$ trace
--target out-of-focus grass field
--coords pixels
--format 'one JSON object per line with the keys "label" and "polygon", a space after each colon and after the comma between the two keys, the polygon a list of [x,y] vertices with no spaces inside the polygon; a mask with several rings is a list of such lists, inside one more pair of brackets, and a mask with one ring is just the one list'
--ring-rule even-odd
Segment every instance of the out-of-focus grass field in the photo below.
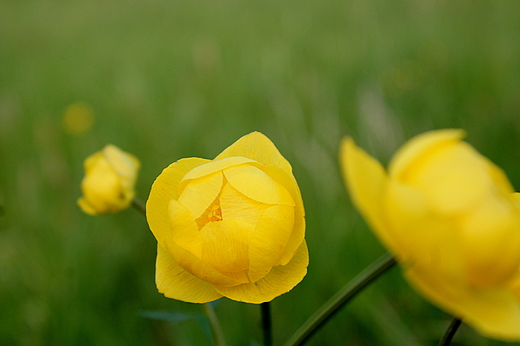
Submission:
{"label": "out-of-focus grass field", "polygon": [[[166,299],[155,290],[154,275],[156,244],[143,216],[133,209],[105,217],[88,217],[76,206],[85,157],[110,142],[138,156],[143,164],[136,193],[144,201],[156,176],[175,159],[192,156],[211,158],[244,134],[257,130],[269,136],[292,164],[306,204],[308,242],[311,259],[308,275],[299,286],[272,302],[275,344],[282,344],[315,310],[362,269],[385,252],[354,209],[341,180],[337,159],[339,139],[352,134],[359,144],[385,162],[407,138],[427,130],[450,127],[466,128],[469,142],[503,168],[518,189],[520,183],[520,1],[349,0],[251,0],[88,0],[1,0],[0,11],[0,345],[205,345],[210,343],[195,318],[171,322],[144,318],[143,311],[164,311],[199,316],[202,306]],[[311,340],[310,345],[436,345],[451,317],[424,300],[409,287],[395,267],[347,306]],[[215,306],[229,345],[248,345],[261,342],[259,307],[223,299]],[[94,117],[93,127],[77,135],[62,123],[67,106],[80,102]],[[453,345],[502,345],[478,335],[470,327],[462,327]]]}

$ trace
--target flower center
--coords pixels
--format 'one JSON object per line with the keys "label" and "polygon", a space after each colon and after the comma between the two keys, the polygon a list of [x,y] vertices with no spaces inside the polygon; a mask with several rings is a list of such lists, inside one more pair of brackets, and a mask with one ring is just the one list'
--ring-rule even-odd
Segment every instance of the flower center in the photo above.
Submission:
{"label": "flower center", "polygon": [[217,196],[217,197],[213,202],[200,217],[196,220],[199,230],[207,224],[207,223],[212,222],[219,221],[223,220],[222,214],[222,210],[220,204],[219,197],[221,196]]}
{"label": "flower center", "polygon": [[222,219],[222,211],[220,205],[221,204],[213,204],[208,208],[207,215],[207,222],[217,221],[221,221]]}

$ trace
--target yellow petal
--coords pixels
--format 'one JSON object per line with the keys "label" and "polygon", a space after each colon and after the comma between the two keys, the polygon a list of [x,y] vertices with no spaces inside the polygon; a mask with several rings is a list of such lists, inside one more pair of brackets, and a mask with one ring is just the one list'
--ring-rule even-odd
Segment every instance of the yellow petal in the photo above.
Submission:
{"label": "yellow petal", "polygon": [[171,234],[170,227],[168,221],[168,209],[170,201],[179,197],[178,189],[178,185],[186,173],[196,167],[210,161],[197,158],[190,158],[186,159],[182,159],[172,164],[164,170],[156,179],[152,186],[146,206],[146,215],[149,226],[156,239],[171,239]]}
{"label": "yellow petal", "polygon": [[159,291],[167,297],[193,303],[206,303],[223,297],[213,287],[212,285],[194,276],[183,269],[178,265],[170,255],[167,250],[159,245],[156,266],[156,284]]}
{"label": "yellow petal", "polygon": [[256,201],[245,196],[234,188],[229,184],[225,184],[221,192],[220,199],[220,203],[222,215],[222,218],[226,220],[238,220],[255,225],[262,215],[264,211],[269,205]]}
{"label": "yellow petal", "polygon": [[170,236],[169,238],[163,237],[157,241],[161,242],[172,241],[177,245],[183,248],[201,259],[202,251],[202,238],[192,213],[184,206],[175,200],[171,200],[169,206],[168,212],[169,216]]}
{"label": "yellow petal", "polygon": [[255,162],[252,160],[247,158],[241,157],[231,157],[220,160],[216,160],[210,161],[203,165],[198,166],[187,173],[183,178],[179,185],[179,191],[182,192],[185,187],[191,180],[196,179],[220,171],[229,167],[246,163]]}
{"label": "yellow petal", "polygon": [[183,205],[189,209],[195,218],[199,218],[206,210],[215,199],[221,190],[223,183],[223,177],[221,172],[215,172],[215,173],[198,178],[190,181],[186,186],[179,197],[178,201]]}
{"label": "yellow petal", "polygon": [[306,244],[304,240],[292,260],[285,266],[274,266],[266,276],[258,281],[231,287],[214,286],[216,290],[223,295],[234,300],[257,304],[270,301],[276,297],[289,291],[300,282],[307,273],[308,259],[308,253]]}
{"label": "yellow petal", "polygon": [[295,203],[294,214],[294,223],[293,230],[282,255],[280,259],[280,264],[285,265],[290,261],[301,244],[305,235],[305,215],[304,206],[299,187],[293,175],[275,166],[269,165],[256,165],[256,167],[260,168],[274,180],[287,189],[287,190],[291,195]]}
{"label": "yellow petal", "polygon": [[224,170],[224,175],[229,184],[246,196],[252,199],[263,203],[272,204],[282,204],[292,206],[296,205],[287,189],[275,181],[261,170],[251,165],[240,165],[228,168]]}
{"label": "yellow petal", "polygon": [[407,278],[427,297],[436,304],[452,314],[460,318],[468,324],[474,327],[482,334],[497,339],[515,341],[520,341],[520,305],[518,297],[505,288],[499,289],[479,289],[466,285],[461,285],[448,281],[443,276],[433,274],[429,269],[414,268],[406,272]]}
{"label": "yellow petal", "polygon": [[519,211],[520,209],[520,193],[517,192],[513,192],[515,193],[510,194],[510,199],[511,197],[512,202],[516,207]]}
{"label": "yellow petal", "polygon": [[409,186],[402,184],[395,180],[391,180],[388,184],[387,191],[383,201],[386,213],[387,227],[375,231],[378,235],[399,260],[407,265],[429,267],[433,271],[440,273],[449,280],[464,282],[465,278],[464,265],[460,248],[460,238],[458,225],[452,218],[442,217],[432,210],[428,202],[420,192]]}
{"label": "yellow petal", "polygon": [[249,264],[248,249],[248,244],[251,232],[252,232],[254,225],[248,223],[240,220],[222,220],[220,221],[208,222],[200,231],[203,241],[202,255],[201,259],[221,272],[235,272],[242,271],[248,268]]}
{"label": "yellow petal", "polygon": [[476,210],[465,216],[461,222],[461,250],[464,255],[468,280],[473,284],[479,286],[494,286],[503,284],[518,271],[520,264],[520,218],[517,208],[511,204],[509,199],[489,196]]}
{"label": "yellow petal", "polygon": [[98,212],[94,207],[89,204],[87,200],[83,197],[77,200],[77,204],[80,206],[83,211],[84,212],[90,215],[97,215],[98,213]]}
{"label": "yellow petal", "polygon": [[224,275],[232,279],[241,284],[250,282],[250,280],[247,272],[248,272],[247,268],[246,270],[244,270],[236,272],[220,272]]}
{"label": "yellow petal", "polygon": [[84,163],[84,168],[87,174],[90,170],[94,169],[100,160],[103,160],[104,157],[102,152],[101,151],[93,154],[88,157],[87,158]]}
{"label": "yellow petal", "polygon": [[273,266],[280,264],[280,258],[284,251],[293,229],[294,221],[294,207],[283,205],[276,205],[266,209],[251,235],[249,245],[249,257],[250,259],[249,272],[250,281],[255,282],[262,278],[270,271]]}
{"label": "yellow petal", "polygon": [[516,194],[514,188],[503,170],[487,159],[488,158],[482,157],[489,163],[487,164],[489,171],[489,173],[494,183],[493,188],[497,190],[496,193],[506,195],[510,195],[510,196],[516,205],[516,198],[520,196],[517,192]]}
{"label": "yellow petal", "polygon": [[382,233],[387,233],[388,226],[385,223],[382,208],[382,203],[388,179],[388,177],[381,164],[363,150],[357,146],[351,138],[342,139],[340,150],[340,159],[343,175],[350,193],[352,200],[371,226]]}
{"label": "yellow petal", "polygon": [[170,255],[178,265],[188,272],[204,281],[214,285],[225,286],[232,286],[240,284],[241,282],[223,274],[190,252],[176,245],[173,241],[169,243],[160,243],[160,245],[167,249]]}
{"label": "yellow petal", "polygon": [[292,198],[296,206],[298,206],[303,210],[303,203],[300,190],[296,181],[296,180],[292,174],[276,166],[270,165],[266,165],[255,163],[250,164],[256,167],[263,171],[266,174],[273,180],[282,186],[288,191]]}
{"label": "yellow petal", "polygon": [[296,204],[294,212],[294,221],[293,230],[288,241],[280,259],[280,265],[286,265],[290,261],[295,254],[302,242],[305,236],[305,230],[306,226],[305,221],[303,206],[299,208]]}
{"label": "yellow petal", "polygon": [[408,168],[413,164],[419,164],[418,162],[429,155],[429,152],[437,150],[445,145],[451,145],[458,142],[465,136],[465,132],[463,130],[455,129],[447,129],[443,130],[430,131],[416,136],[403,145],[394,156],[389,166],[389,172],[391,176],[396,177],[401,180],[405,180],[408,173]]}
{"label": "yellow petal", "polygon": [[117,147],[109,144],[104,148],[102,152],[104,157],[108,161],[112,168],[116,171],[119,176],[124,177],[128,179],[135,180],[140,164],[139,160],[135,156],[123,151]]}
{"label": "yellow petal", "polygon": [[218,160],[230,157],[237,157],[235,156],[245,157],[259,162],[263,164],[268,164],[280,167],[281,168],[288,172],[292,172],[291,164],[282,156],[272,141],[260,132],[253,132],[242,137],[226,149],[214,159]]}
{"label": "yellow petal", "polygon": [[431,204],[439,213],[448,214],[463,213],[475,207],[479,202],[487,197],[489,190],[494,188],[494,183],[491,178],[488,162],[468,144],[463,142],[448,142],[433,148],[417,162],[411,162],[407,169],[406,180],[398,179],[416,187],[426,196]]}

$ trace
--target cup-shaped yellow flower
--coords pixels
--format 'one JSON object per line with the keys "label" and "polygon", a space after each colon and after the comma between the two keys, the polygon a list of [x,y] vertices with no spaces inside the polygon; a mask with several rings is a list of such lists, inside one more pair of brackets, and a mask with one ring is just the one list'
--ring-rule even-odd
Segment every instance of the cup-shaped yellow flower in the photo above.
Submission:
{"label": "cup-shaped yellow flower", "polygon": [[159,291],[167,297],[194,303],[205,303],[224,296],[234,300],[252,303],[266,302],[290,290],[304,278],[308,262],[308,254],[304,235],[305,231],[304,208],[298,185],[293,175],[291,166],[267,137],[257,131],[243,137],[226,149],[213,160],[198,158],[187,158],[179,160],[163,170],[153,184],[146,207],[149,226],[158,242],[158,253],[156,265],[156,283]]}
{"label": "cup-shaped yellow flower", "polygon": [[98,215],[118,212],[128,207],[135,195],[134,187],[140,165],[139,160],[131,154],[123,151],[117,147],[109,144],[100,151],[93,154],[84,161],[85,176],[81,184],[83,195],[78,201],[79,205],[84,212],[93,215]]}
{"label": "cup-shaped yellow flower", "polygon": [[376,160],[361,149],[348,137],[341,143],[340,158],[346,183],[354,203],[381,240],[391,251],[402,266],[408,281],[432,302],[471,325],[483,334],[493,338],[507,340],[520,340],[520,233],[519,196],[513,189],[503,171],[462,140],[465,133],[461,130],[448,129],[428,132],[413,138],[399,150],[389,164],[388,173]]}

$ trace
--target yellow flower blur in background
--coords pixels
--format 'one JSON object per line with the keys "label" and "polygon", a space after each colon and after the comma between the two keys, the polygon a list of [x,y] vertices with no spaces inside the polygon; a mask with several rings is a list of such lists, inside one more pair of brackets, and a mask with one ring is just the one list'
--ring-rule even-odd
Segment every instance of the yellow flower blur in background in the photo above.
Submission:
{"label": "yellow flower blur in background", "polygon": [[128,207],[135,195],[134,187],[140,165],[139,160],[131,154],[125,152],[113,145],[106,145],[103,150],[95,153],[87,158],[84,164],[85,172],[85,176],[81,184],[81,188],[84,196],[78,200],[78,204],[84,212],[92,215],[97,215],[118,212]]}
{"label": "yellow flower blur in background", "polygon": [[344,139],[341,145],[340,158],[344,175],[352,200],[382,241],[393,253],[404,269],[407,279],[425,296],[437,305],[493,339],[520,340],[520,235],[519,194],[515,193],[503,171],[477,152],[474,148],[460,139],[465,135],[462,130],[449,129],[428,132],[413,138],[398,151],[389,165],[388,172],[372,157],[357,146],[351,138]]}
{"label": "yellow flower blur in background", "polygon": [[224,296],[234,300],[252,303],[266,302],[290,290],[301,281],[307,272],[308,254],[304,236],[305,230],[304,207],[298,186],[289,163],[266,136],[258,132],[254,132],[241,138],[212,160],[197,158],[186,158],[173,163],[160,174],[153,184],[146,207],[149,226],[158,242],[158,253],[156,265],[156,283],[159,291],[167,297],[194,303],[205,303]]}
{"label": "yellow flower blur in background", "polygon": [[76,102],[69,105],[65,110],[63,117],[63,127],[68,134],[80,136],[90,130],[94,123],[94,114],[91,106],[84,102]]}

